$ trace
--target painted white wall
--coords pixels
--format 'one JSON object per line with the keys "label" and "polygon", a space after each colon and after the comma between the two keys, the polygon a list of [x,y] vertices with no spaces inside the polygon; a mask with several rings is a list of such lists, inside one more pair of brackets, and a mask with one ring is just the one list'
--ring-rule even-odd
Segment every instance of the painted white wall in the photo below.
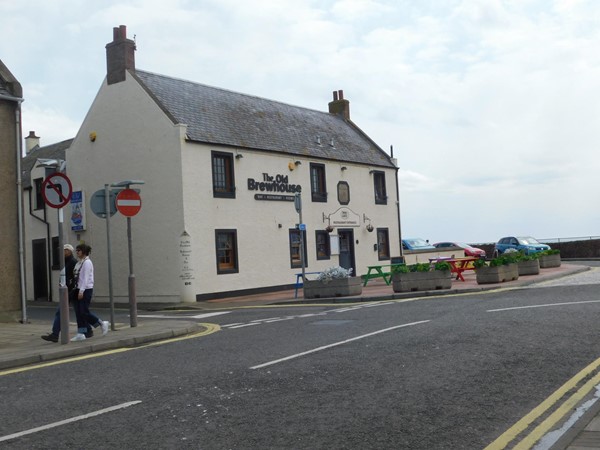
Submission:
{"label": "painted white wall", "polygon": [[[75,190],[83,188],[87,195],[86,204],[94,192],[104,188],[104,184],[128,180],[143,180],[146,184],[132,187],[141,189],[142,210],[132,218],[133,262],[138,302],[178,302],[180,295],[177,279],[179,272],[179,237],[183,229],[181,157],[182,127],[174,125],[133,78],[127,73],[127,80],[110,86],[104,83],[94,101],[67,155],[69,173]],[[71,241],[84,241],[93,247],[92,257],[95,267],[95,296],[98,301],[108,301],[108,272],[106,220],[96,217],[89,209],[87,230],[76,234],[71,233]],[[112,256],[113,289],[115,302],[127,302],[129,268],[126,218],[118,213],[110,219]],[[91,132],[96,132],[96,140],[92,142],[89,136]]]}
{"label": "painted white wall", "polygon": [[[370,218],[374,227],[388,227],[392,256],[399,256],[399,240],[395,197],[394,170],[386,170],[386,179],[389,198],[388,205],[375,205],[373,180],[368,167],[349,163],[327,162],[294,157],[287,155],[230,148],[232,154],[242,154],[243,158],[234,160],[236,199],[212,197],[211,150],[225,152],[229,150],[189,142],[183,148],[183,180],[186,230],[193,236],[195,250],[193,260],[197,275],[195,280],[198,293],[212,293],[283,285],[295,282],[295,274],[302,270],[290,267],[289,232],[299,220],[292,202],[254,200],[257,192],[248,189],[247,178],[263,181],[263,173],[273,177],[279,175],[288,176],[288,183],[302,185],[303,219],[307,229],[308,272],[320,271],[339,264],[338,256],[332,255],[330,260],[316,260],[315,230],[324,230],[328,222],[322,218],[334,212],[341,206],[337,199],[337,181],[347,181],[350,186],[350,203],[346,206],[359,215],[361,225],[354,229],[356,266],[358,274],[366,273],[368,265],[379,263],[377,253],[372,247],[378,242],[376,232],[369,233],[363,220],[363,213]],[[217,275],[214,229],[237,229],[239,273]],[[311,202],[309,171],[310,161],[325,164],[328,202]],[[298,160],[302,163],[291,171],[288,164]],[[341,171],[342,164],[348,169]]]}

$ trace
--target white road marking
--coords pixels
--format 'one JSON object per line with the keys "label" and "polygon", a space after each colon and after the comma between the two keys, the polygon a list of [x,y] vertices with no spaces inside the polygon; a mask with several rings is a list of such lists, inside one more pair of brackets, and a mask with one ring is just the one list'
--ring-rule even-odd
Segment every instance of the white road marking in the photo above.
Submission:
{"label": "white road marking", "polygon": [[292,355],[279,359],[254,366],[250,367],[250,369],[257,369],[262,368],[282,362],[297,358],[309,354],[317,352],[354,341],[386,332],[405,327],[412,326],[429,322],[429,320],[425,320],[396,326],[380,330],[374,332],[359,336],[335,343],[320,347],[310,350]]}
{"label": "white road marking", "polygon": [[252,323],[249,323],[238,325],[231,326],[227,328],[234,329],[246,327],[257,325],[259,325],[262,323],[256,322]]}
{"label": "white road marking", "polygon": [[141,403],[141,401],[132,401],[107,408],[90,413],[64,420],[28,430],[1,437],[0,438],[0,442],[6,441],[49,429],[79,421],[124,408]]}
{"label": "white road marking", "polygon": [[526,306],[513,307],[497,309],[487,310],[487,312],[497,312],[513,310],[526,309],[534,308],[549,307],[557,306],[574,305],[581,304],[596,303],[600,303],[600,300],[593,301],[568,302],[559,303],[545,304]]}
{"label": "white road marking", "polygon": [[146,318],[169,319],[174,319],[172,318],[181,319],[199,319],[216,316],[231,313],[231,311],[220,311],[216,312],[206,313],[190,316],[184,315],[167,315],[163,314],[159,315],[138,315],[138,317]]}

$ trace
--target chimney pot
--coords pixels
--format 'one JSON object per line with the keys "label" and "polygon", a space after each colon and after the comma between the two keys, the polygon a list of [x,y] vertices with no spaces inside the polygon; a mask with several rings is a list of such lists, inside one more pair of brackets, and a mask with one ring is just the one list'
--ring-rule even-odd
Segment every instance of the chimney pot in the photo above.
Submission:
{"label": "chimney pot", "polygon": [[333,93],[333,100],[336,101],[338,100],[338,93],[339,92],[335,91]]}

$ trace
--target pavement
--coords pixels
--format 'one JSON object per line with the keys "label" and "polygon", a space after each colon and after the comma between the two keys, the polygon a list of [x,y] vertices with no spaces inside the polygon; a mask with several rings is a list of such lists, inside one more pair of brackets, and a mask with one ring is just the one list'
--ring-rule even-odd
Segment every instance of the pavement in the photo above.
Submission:
{"label": "pavement", "polygon": [[[296,299],[294,289],[269,293],[208,300],[203,302],[174,304],[138,304],[138,318],[136,327],[131,327],[129,323],[116,323],[106,336],[101,336],[100,329],[96,329],[94,337],[82,341],[63,344],[44,341],[40,337],[51,332],[51,321],[29,320],[25,323],[0,323],[0,376],[21,370],[31,364],[50,363],[67,358],[80,357],[100,352],[131,348],[209,331],[210,325],[184,319],[160,319],[142,316],[149,311],[188,310],[208,311],[263,307],[279,305],[335,304],[377,301],[469,293],[500,289],[511,289],[537,285],[569,284],[600,283],[600,269],[594,269],[591,277],[587,272],[591,269],[588,265],[571,264],[564,262],[559,268],[541,269],[540,275],[520,276],[518,280],[496,284],[477,285],[474,273],[467,272],[463,274],[465,281],[453,280],[452,289],[422,292],[396,293],[381,280],[370,280],[360,296],[304,300],[301,288]],[[600,402],[595,402],[551,448],[555,449],[578,450],[600,449]],[[30,306],[45,306],[55,309],[58,304],[45,302],[30,302]],[[102,307],[108,306],[95,303],[94,308],[106,321],[107,313],[102,314]],[[70,329],[72,336],[76,330],[72,311]]]}

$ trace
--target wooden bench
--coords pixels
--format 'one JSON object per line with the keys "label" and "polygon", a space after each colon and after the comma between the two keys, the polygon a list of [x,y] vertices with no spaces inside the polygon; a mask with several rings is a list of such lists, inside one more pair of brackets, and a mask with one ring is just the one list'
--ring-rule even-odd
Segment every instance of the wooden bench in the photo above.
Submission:
{"label": "wooden bench", "polygon": [[[294,298],[297,298],[298,294],[298,289],[299,287],[303,287],[302,273],[297,273],[296,276],[295,290],[295,294]],[[321,272],[305,272],[305,275],[317,275],[321,274]]]}
{"label": "wooden bench", "polygon": [[399,264],[376,265],[368,266],[368,270],[367,274],[363,276],[364,280],[363,287],[367,286],[368,280],[379,278],[383,278],[386,285],[390,285],[394,268],[406,265],[400,262]]}

